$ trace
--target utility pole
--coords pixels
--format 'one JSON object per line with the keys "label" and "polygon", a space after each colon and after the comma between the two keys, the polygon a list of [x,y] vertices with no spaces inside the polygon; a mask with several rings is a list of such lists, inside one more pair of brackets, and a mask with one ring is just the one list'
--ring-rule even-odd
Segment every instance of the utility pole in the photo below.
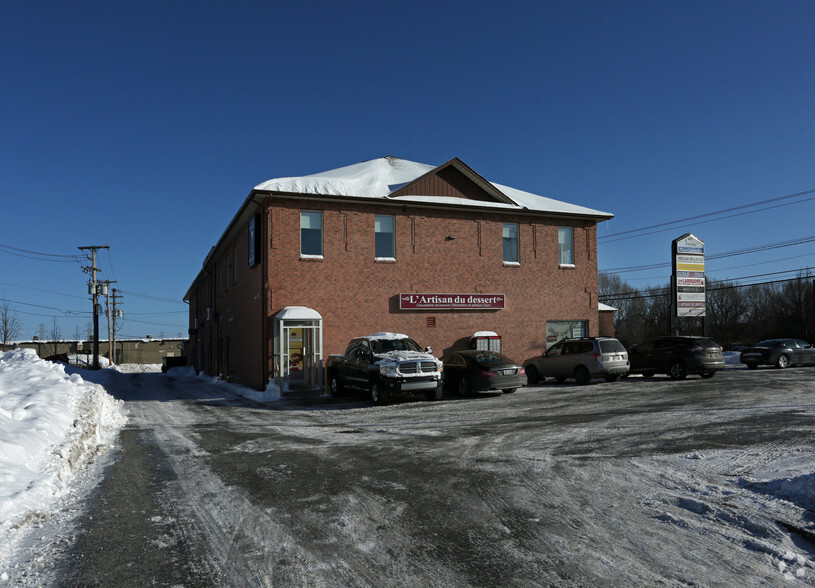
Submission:
{"label": "utility pole", "polygon": [[97,258],[97,249],[109,249],[109,245],[103,246],[91,246],[77,247],[81,250],[91,250],[91,257],[88,259],[92,262],[90,267],[85,266],[81,267],[83,271],[91,274],[91,278],[89,282],[89,292],[92,296],[93,312],[93,328],[94,332],[93,351],[93,369],[99,369],[99,317],[100,307],[98,304],[98,291],[97,272],[101,270],[96,266]]}
{"label": "utility pole", "polygon": [[110,284],[118,282],[114,280],[106,280],[99,283],[103,285],[102,292],[106,298],[106,310],[108,333],[108,344],[109,348],[108,353],[110,364],[114,366],[113,349],[112,344],[111,319]]}
{"label": "utility pole", "polygon": [[112,353],[111,360],[113,363],[115,356],[116,325],[116,319],[120,318],[124,315],[121,310],[116,308],[117,304],[117,299],[122,298],[121,296],[117,294],[118,290],[114,288],[112,297],[113,301],[113,314],[112,318],[113,322],[112,339],[111,345]]}

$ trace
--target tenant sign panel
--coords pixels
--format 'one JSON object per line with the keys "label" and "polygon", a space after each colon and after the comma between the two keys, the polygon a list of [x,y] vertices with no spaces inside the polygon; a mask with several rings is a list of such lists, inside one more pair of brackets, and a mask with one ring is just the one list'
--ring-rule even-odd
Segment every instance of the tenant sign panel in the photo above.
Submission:
{"label": "tenant sign panel", "polygon": [[704,243],[692,234],[687,234],[672,241],[672,259],[673,273],[672,278],[674,307],[676,316],[704,317],[706,312],[705,259]]}

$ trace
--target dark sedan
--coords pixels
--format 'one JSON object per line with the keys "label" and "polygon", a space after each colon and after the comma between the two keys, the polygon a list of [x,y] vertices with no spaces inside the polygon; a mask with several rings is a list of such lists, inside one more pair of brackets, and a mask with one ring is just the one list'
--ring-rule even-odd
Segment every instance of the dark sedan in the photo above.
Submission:
{"label": "dark sedan", "polygon": [[451,353],[440,358],[444,366],[445,378],[445,387],[456,391],[462,396],[467,396],[473,393],[494,390],[500,390],[504,393],[512,393],[526,382],[525,370],[521,365],[502,354],[494,351],[480,350],[464,350]]}
{"label": "dark sedan", "polygon": [[665,373],[673,379],[683,379],[689,374],[698,374],[704,378],[714,377],[716,371],[726,368],[721,347],[711,339],[704,337],[682,336],[655,337],[629,349],[630,373],[639,373],[648,378],[658,373]]}
{"label": "dark sedan", "polygon": [[773,339],[760,342],[754,346],[743,349],[740,356],[741,363],[746,364],[748,368],[755,369],[760,365],[773,365],[780,368],[797,365],[815,365],[815,348],[806,341],[798,339]]}

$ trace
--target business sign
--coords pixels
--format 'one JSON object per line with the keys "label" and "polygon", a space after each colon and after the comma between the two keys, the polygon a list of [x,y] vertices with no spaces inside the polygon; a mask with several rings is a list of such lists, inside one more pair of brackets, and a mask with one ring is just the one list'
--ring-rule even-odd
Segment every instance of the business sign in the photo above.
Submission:
{"label": "business sign", "polygon": [[424,293],[400,293],[400,310],[495,310],[505,308],[505,294],[446,294]]}
{"label": "business sign", "polygon": [[672,242],[672,260],[673,272],[672,281],[675,316],[705,317],[706,313],[705,253],[704,243],[692,234],[686,234]]}

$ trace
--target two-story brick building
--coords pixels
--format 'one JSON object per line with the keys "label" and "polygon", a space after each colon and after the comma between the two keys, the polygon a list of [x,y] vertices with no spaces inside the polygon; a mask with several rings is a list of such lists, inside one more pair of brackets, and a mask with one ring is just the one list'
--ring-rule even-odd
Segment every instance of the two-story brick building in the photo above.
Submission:
{"label": "two-story brick building", "polygon": [[207,374],[218,375],[261,390],[272,379],[284,390],[315,389],[322,385],[322,367],[329,354],[342,353],[350,337],[381,331],[405,332],[422,345],[432,347],[437,356],[452,348],[469,346],[474,332],[493,332],[500,336],[503,352],[521,363],[564,336],[598,334],[600,328],[596,248],[596,224],[614,215],[558,201],[487,181],[457,158],[438,167],[387,157],[309,176],[273,179],[255,187],[234,216],[184,298],[190,305],[189,363]]}

